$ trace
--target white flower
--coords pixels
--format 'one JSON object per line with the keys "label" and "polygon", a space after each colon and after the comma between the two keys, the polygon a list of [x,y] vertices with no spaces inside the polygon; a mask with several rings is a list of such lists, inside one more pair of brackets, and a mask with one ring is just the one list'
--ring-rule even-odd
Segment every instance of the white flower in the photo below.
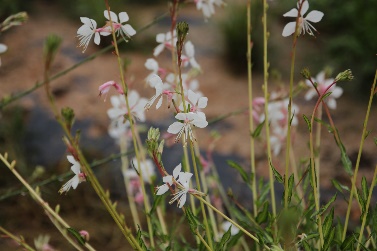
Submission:
{"label": "white flower", "polygon": [[[307,14],[305,18],[303,17],[309,8],[309,4],[307,0],[303,0],[302,5],[300,12],[301,13],[298,12],[299,6],[299,1],[297,4],[297,9],[295,8],[292,9],[288,12],[283,15],[285,17],[295,17],[295,18],[299,17],[298,22],[298,26],[299,32],[298,30],[298,34],[299,36],[303,30],[303,33],[307,32],[310,35],[314,35],[312,31],[312,28],[315,32],[317,30],[308,22],[311,22],[316,23],[320,21],[324,15],[324,13],[319,11],[314,10]],[[289,22],[284,28],[282,34],[285,37],[289,36],[295,33],[296,22]]]}
{"label": "white flower", "polygon": [[153,74],[158,74],[159,66],[158,62],[154,59],[152,58],[148,58],[150,59],[147,59],[144,65],[147,69],[152,71],[152,73],[146,78],[149,79],[149,77]]}
{"label": "white flower", "polygon": [[[317,91],[318,89],[320,95],[323,95],[325,92],[327,90],[327,92],[331,92],[331,95],[326,98],[325,101],[329,108],[334,109],[336,109],[336,101],[335,99],[340,97],[343,93],[343,89],[340,87],[336,86],[336,84],[332,85],[329,89],[328,91],[327,88],[334,83],[334,78],[326,79],[325,78],[325,73],[326,72],[322,71],[316,76],[316,78],[312,78],[313,82],[317,83]],[[311,100],[314,96],[318,95],[317,92],[309,80],[306,80],[306,84],[311,87],[307,92],[305,95],[305,99],[307,100]]]}
{"label": "white flower", "polygon": [[75,159],[72,155],[68,155],[67,157],[68,161],[72,164],[71,169],[75,176],[66,183],[63,185],[59,191],[60,194],[64,192],[68,192],[69,191],[71,187],[75,190],[78,185],[78,184],[85,180],[85,176],[82,172],[81,174],[81,166],[79,162],[75,160]]}
{"label": "white flower", "polygon": [[97,29],[97,24],[95,20],[87,18],[88,17],[80,17],[80,19],[83,24],[78,30],[77,32],[77,36],[80,41],[79,43],[79,47],[83,47],[83,52],[85,52],[92,37],[94,34],[94,43],[98,45],[99,45],[100,41],[100,35]]}
{"label": "white flower", "polygon": [[170,204],[174,203],[174,201],[178,200],[178,202],[177,206],[180,208],[182,208],[186,201],[187,197],[187,193],[190,192],[189,183],[190,180],[193,174],[188,172],[180,172],[179,175],[179,179],[176,181],[182,186],[179,186],[180,191],[173,195],[175,196],[169,201],[169,205]]}
{"label": "white flower", "polygon": [[180,164],[176,166],[173,171],[173,175],[168,175],[163,177],[163,181],[165,184],[158,187],[157,186],[157,190],[156,195],[161,195],[168,191],[170,185],[171,187],[174,182],[175,179],[176,181],[181,172],[181,164]]}
{"label": "white flower", "polygon": [[[208,100],[208,98],[206,97],[202,97],[202,95],[201,94],[197,94],[194,92],[190,90],[188,90],[188,100],[190,104],[190,112],[193,112],[198,114],[204,112],[201,112],[201,109],[203,109],[207,106]],[[183,104],[182,102],[179,108],[182,110],[183,110]],[[202,114],[201,116],[203,116]]]}
{"label": "white flower", "polygon": [[178,134],[175,140],[177,143],[181,137],[183,132],[185,137],[186,143],[188,138],[192,141],[195,140],[192,130],[191,126],[193,125],[200,128],[205,128],[208,124],[205,117],[204,113],[200,114],[192,113],[194,112],[191,112],[187,113],[179,113],[174,117],[178,120],[184,121],[182,122],[175,122],[171,125],[169,127],[167,131],[169,133],[174,134]]}
{"label": "white flower", "polygon": [[159,44],[160,43],[154,50],[153,55],[156,57],[166,48],[170,49],[174,48],[177,41],[176,32],[177,31],[173,31],[173,37],[171,32],[167,32],[166,34],[162,33],[157,34],[156,36],[156,40]]}
{"label": "white flower", "polygon": [[207,19],[211,17],[215,12],[213,0],[195,0],[196,5],[197,9],[198,10],[202,10],[202,12],[205,18]]}
{"label": "white flower", "polygon": [[134,166],[134,168],[125,170],[123,173],[123,176],[131,179],[134,178],[139,177],[139,173],[141,172],[143,176],[143,179],[145,183],[152,183],[152,177],[156,176],[155,175],[155,168],[153,163],[150,159],[146,159],[144,162],[140,162],[141,170],[140,169],[137,164],[137,159],[135,158],[133,158],[132,162]]}
{"label": "white flower", "polygon": [[117,143],[123,135],[127,135],[128,131],[129,133],[129,128],[130,124],[128,120],[124,121],[126,120],[122,117],[118,117],[117,119],[112,120],[109,127],[108,132],[110,136],[111,137],[117,140]]}
{"label": "white flower", "polygon": [[152,97],[145,106],[145,109],[149,109],[158,97],[160,97],[160,98],[156,105],[156,109],[157,109],[161,106],[162,102],[163,84],[162,80],[161,79],[158,75],[154,74],[152,74],[152,75],[148,80],[149,84],[154,87],[156,91],[156,94],[153,96]]}
{"label": "white flower", "polygon": [[[114,12],[110,11],[110,14],[113,27],[116,32],[118,32],[118,36],[120,33],[122,37],[127,41],[126,37],[130,38],[132,36],[136,34],[136,32],[131,25],[127,24],[123,24],[129,20],[129,15],[125,12],[123,12],[119,13],[119,21],[121,22],[118,22],[118,18],[117,16]],[[101,35],[106,36],[111,34],[111,28],[110,23],[102,32],[101,30]],[[105,9],[104,14],[105,18],[110,21],[109,12]]]}
{"label": "white flower", "polygon": [[199,70],[201,69],[200,65],[198,64],[194,57],[195,55],[195,51],[194,46],[191,41],[187,41],[184,46],[185,47],[185,51],[187,56],[182,56],[182,60],[184,64],[184,66],[187,66],[189,62],[190,66]]}
{"label": "white flower", "polygon": [[140,98],[139,94],[135,91],[133,90],[128,93],[128,100],[130,108],[130,111],[128,111],[125,100],[124,95],[113,96],[112,95],[110,99],[112,106],[113,104],[113,108],[110,108],[107,112],[109,118],[113,120],[126,115],[131,115],[142,122],[146,121],[145,120],[145,117],[144,108],[148,101],[148,100],[144,98]]}
{"label": "white flower", "polygon": [[232,223],[228,221],[224,221],[223,223],[222,221],[221,227],[224,232],[227,232],[231,227],[231,231],[230,231],[232,236],[233,236],[239,233],[239,228],[238,228],[232,224]]}

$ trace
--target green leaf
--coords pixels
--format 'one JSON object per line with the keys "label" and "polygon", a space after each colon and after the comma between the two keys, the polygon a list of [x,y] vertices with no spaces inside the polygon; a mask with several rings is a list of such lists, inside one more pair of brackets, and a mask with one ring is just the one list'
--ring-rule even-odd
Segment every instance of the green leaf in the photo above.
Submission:
{"label": "green leaf", "polygon": [[288,192],[289,190],[288,199],[288,204],[290,204],[292,196],[293,189],[294,185],[294,176],[293,174],[289,177],[288,184]]}
{"label": "green leaf", "polygon": [[303,117],[308,127],[309,132],[311,132],[311,123],[307,116],[304,114],[303,113]]}
{"label": "green leaf", "polygon": [[321,101],[322,101],[326,98],[332,94],[332,92],[328,92],[326,93],[321,97]]}
{"label": "green leaf", "polygon": [[254,132],[251,133],[251,135],[254,139],[255,138],[259,137],[265,123],[265,119],[263,122],[258,125],[254,131]]}
{"label": "green leaf", "polygon": [[[317,214],[320,216],[325,212],[332,203],[336,200],[337,194],[337,192],[329,201],[329,202],[320,209]],[[315,213],[314,216],[316,215]]]}
{"label": "green leaf", "polygon": [[374,142],[377,147],[377,137],[374,137]]}
{"label": "green leaf", "polygon": [[81,245],[85,245],[86,241],[85,240],[78,231],[72,228],[67,228],[67,230]]}
{"label": "green leaf", "polygon": [[312,251],[312,249],[310,245],[309,245],[307,241],[303,240],[305,241],[302,241],[302,245],[305,251]]}
{"label": "green leaf", "polygon": [[340,184],[337,180],[333,179],[332,182],[332,183],[337,190],[343,194],[343,190],[345,190],[349,192],[351,190],[348,187],[348,186]]}
{"label": "green leaf", "polygon": [[334,208],[333,206],[330,212],[325,218],[322,228],[324,238],[327,238],[329,233],[332,228],[334,215]]}
{"label": "green leaf", "polygon": [[[340,148],[341,154],[341,160],[342,164],[346,171],[349,175],[353,175],[352,167],[352,163],[348,156],[346,152],[346,150],[344,146],[341,142],[338,142],[338,147]],[[338,140],[340,141],[340,139]]]}
{"label": "green leaf", "polygon": [[265,201],[264,205],[263,203],[263,208],[261,212],[259,212],[256,218],[257,223],[260,224],[261,224],[267,221],[269,214],[269,205],[268,201]]}
{"label": "green leaf", "polygon": [[314,120],[318,123],[319,123],[327,128],[328,132],[333,133],[333,129],[331,125],[322,120],[318,118],[314,118]]}
{"label": "green leaf", "polygon": [[186,219],[187,219],[189,223],[190,229],[195,236],[197,233],[197,229],[199,226],[203,228],[205,227],[200,223],[200,222],[196,216],[192,213],[189,207],[186,207],[185,209],[185,213]]}
{"label": "green leaf", "polygon": [[221,239],[219,243],[216,244],[216,250],[222,251],[220,250],[226,250],[226,245],[229,240],[231,236],[231,232],[232,224],[229,228],[224,234]]}
{"label": "green leaf", "polygon": [[244,182],[249,183],[249,177],[243,168],[237,163],[231,160],[227,160],[227,164],[231,167],[237,170],[240,174]]}
{"label": "green leaf", "polygon": [[275,169],[270,159],[270,166],[272,170],[274,175],[277,182],[282,183],[283,183],[283,179],[279,172]]}
{"label": "green leaf", "polygon": [[144,242],[143,238],[141,237],[145,236],[143,237],[148,237],[149,235],[141,230],[139,225],[138,224],[137,239],[139,244],[141,248],[145,251],[149,250]]}
{"label": "green leaf", "polygon": [[324,242],[324,246],[322,250],[325,251],[329,249],[332,244],[333,239],[335,235],[335,228],[331,228],[330,233],[329,233],[327,238],[325,238]]}
{"label": "green leaf", "polygon": [[369,190],[365,176],[364,177],[363,175],[361,184],[362,188],[362,192],[363,198],[366,202],[369,194]]}
{"label": "green leaf", "polygon": [[350,235],[348,235],[341,245],[340,248],[342,250],[351,250],[351,248],[350,247],[354,245],[355,242],[356,244],[356,239],[354,235],[352,234]]}
{"label": "green leaf", "polygon": [[156,196],[153,198],[155,198],[153,202],[152,208],[151,209],[149,213],[151,215],[153,214],[161,200],[162,200],[163,196]]}
{"label": "green leaf", "polygon": [[364,198],[361,190],[359,189],[357,189],[358,199],[360,205],[362,209],[362,215],[365,212],[366,208],[366,202]]}

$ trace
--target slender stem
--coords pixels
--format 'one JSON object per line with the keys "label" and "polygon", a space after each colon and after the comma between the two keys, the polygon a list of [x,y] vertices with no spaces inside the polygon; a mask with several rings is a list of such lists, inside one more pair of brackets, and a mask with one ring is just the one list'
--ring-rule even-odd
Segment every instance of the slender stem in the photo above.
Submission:
{"label": "slender stem", "polygon": [[[212,250],[213,248],[212,237],[209,226],[207,218],[206,211],[204,207],[204,205],[202,201],[200,201],[201,209],[205,226],[206,233],[208,242]],[[192,159],[193,166],[195,178],[196,180],[196,184],[198,188],[197,190],[201,192],[201,185],[197,168],[194,149],[192,143],[190,143],[190,148]]]}
{"label": "slender stem", "polygon": [[351,208],[353,197],[354,190],[356,186],[356,183],[361,156],[366,136],[367,128],[372,102],[375,92],[377,77],[377,69],[376,71],[374,81],[372,86],[368,105],[366,114],[363,125],[363,131],[362,131],[360,143],[359,150],[356,162],[355,170],[351,180],[352,184],[350,195],[348,202],[348,206],[345,220],[343,233],[342,240],[344,240],[346,236],[346,234]]}
{"label": "slender stem", "polygon": [[[61,216],[50,207],[47,202],[44,201],[41,197],[27,182],[17,171],[15,168],[16,162],[17,161],[12,161],[10,164],[8,160],[7,159],[7,154],[4,155],[0,154],[0,159],[9,169],[23,185],[23,186],[27,188],[32,197],[46,212],[49,215],[59,222],[64,228],[70,228],[70,227],[61,217]],[[90,250],[95,250],[87,243],[85,243],[85,246]]]}
{"label": "slender stem", "polygon": [[[321,131],[322,125],[319,123],[318,122],[316,127],[315,142],[315,162],[317,182],[319,185],[317,186],[318,200],[320,200],[320,154],[321,136]],[[317,110],[318,118],[318,119],[322,120],[322,115],[323,111],[322,104],[320,104]]]}
{"label": "slender stem", "polygon": [[377,175],[377,164],[374,171],[374,173],[373,178],[372,178],[370,186],[369,191],[367,202],[365,206],[365,211],[363,214],[362,224],[360,229],[359,236],[357,244],[357,248],[356,251],[359,251],[360,249],[360,244],[362,240],[364,229],[364,228],[366,224],[366,220],[368,215],[368,211],[370,204],[373,190],[375,186],[375,182]]}
{"label": "slender stem", "polygon": [[[263,47],[264,55],[263,59],[264,65],[264,82],[263,86],[265,103],[264,112],[265,112],[266,130],[265,128],[266,134],[267,151],[268,163],[272,162],[271,146],[270,139],[270,132],[269,117],[268,106],[269,102],[268,85],[268,71],[269,65],[267,59],[267,42],[268,38],[267,27],[267,8],[268,10],[267,0],[263,0],[263,19],[262,17],[263,25]],[[269,174],[270,192],[271,196],[272,214],[274,221],[274,238],[278,237],[277,236],[276,215],[276,205],[275,194],[274,181],[273,172],[271,168],[269,168]]]}
{"label": "slender stem", "polygon": [[[252,77],[252,63],[251,54],[252,50],[251,31],[252,28],[251,23],[251,0],[248,0],[247,5],[247,58],[248,68],[247,66],[248,74],[248,86],[249,108],[249,127],[250,135],[252,134],[254,130],[253,109],[253,100]],[[250,162],[251,167],[252,179],[251,181],[253,201],[253,209],[254,217],[256,217],[258,212],[257,205],[257,187],[256,183],[255,152],[255,142],[254,137],[250,136]]]}
{"label": "slender stem", "polygon": [[207,249],[207,250],[211,251],[213,250],[204,239],[198,231],[197,229],[196,232],[196,236],[198,236],[198,237]]}
{"label": "slender stem", "polygon": [[9,237],[19,244],[23,246],[26,250],[33,251],[37,251],[34,249],[25,242],[25,240],[14,235],[2,227],[0,225],[0,231],[2,232]]}

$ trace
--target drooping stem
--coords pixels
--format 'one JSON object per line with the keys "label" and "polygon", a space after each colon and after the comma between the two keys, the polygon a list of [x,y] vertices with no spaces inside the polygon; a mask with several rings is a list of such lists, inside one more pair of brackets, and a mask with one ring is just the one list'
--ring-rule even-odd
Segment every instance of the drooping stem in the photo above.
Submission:
{"label": "drooping stem", "polygon": [[17,243],[25,248],[25,250],[32,251],[37,251],[34,249],[26,243],[23,239],[16,236],[11,233],[4,228],[0,226],[0,232],[2,232],[7,236],[9,237]]}

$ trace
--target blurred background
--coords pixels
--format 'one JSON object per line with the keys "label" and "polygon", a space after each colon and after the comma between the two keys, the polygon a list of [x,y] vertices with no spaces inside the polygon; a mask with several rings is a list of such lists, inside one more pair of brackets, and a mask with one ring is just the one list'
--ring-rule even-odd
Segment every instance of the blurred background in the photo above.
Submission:
{"label": "blurred background", "polygon": [[[57,192],[68,178],[55,178],[69,171],[65,147],[61,139],[63,133],[49,109],[44,90],[40,89],[1,109],[0,114],[0,153],[8,152],[11,159],[17,159],[17,169],[33,185],[48,179],[53,180],[41,185],[42,197],[52,205],[61,204],[61,215],[67,220],[90,232],[92,237],[91,244],[99,250],[127,250],[126,243],[92,190],[88,185],[80,185],[76,190],[60,196]],[[308,36],[300,37],[297,45],[296,84],[302,79],[299,73],[302,68],[308,67],[314,76],[325,68],[332,68],[334,78],[342,70],[351,69],[355,77],[352,82],[341,84],[345,91],[333,116],[352,160],[356,157],[366,103],[376,68],[377,36],[376,28],[377,22],[377,0],[356,1],[326,0],[310,1],[310,10],[319,10],[325,13],[321,22],[313,25],[320,32],[314,37]],[[44,40],[50,33],[62,37],[63,42],[52,68],[53,74],[63,70],[110,44],[110,40],[102,39],[100,47],[91,43],[84,54],[77,46],[76,31],[81,26],[80,17],[88,17],[96,20],[99,26],[106,21],[103,15],[104,2],[96,0],[29,0],[0,0],[0,20],[20,11],[28,11],[29,21],[22,26],[13,28],[0,35],[0,42],[8,46],[8,52],[1,55],[2,63],[0,70],[0,99],[29,88],[43,79],[43,58],[42,51]],[[208,120],[247,107],[246,38],[246,1],[228,1],[225,8],[216,8],[216,14],[207,21],[191,1],[183,4],[178,18],[190,24],[189,39],[195,44],[195,57],[204,71],[198,78],[203,94],[209,98],[209,104],[205,110]],[[82,148],[89,161],[99,160],[119,151],[119,147],[107,134],[109,122],[106,112],[112,105],[98,96],[98,86],[109,80],[120,80],[115,57],[109,53],[105,53],[51,83],[59,107],[71,106],[75,111],[76,119],[74,130],[80,129]],[[140,32],[128,43],[122,43],[121,48],[125,61],[129,62],[126,77],[131,88],[138,90],[141,95],[149,99],[155,91],[146,86],[144,80],[149,73],[144,66],[146,59],[152,57],[156,33],[169,31],[168,1],[159,0],[118,1],[109,1],[112,11],[116,12],[127,11],[130,17],[130,23],[137,31],[160,17],[151,27]],[[49,234],[53,245],[61,250],[70,250],[66,243],[44,214],[4,165],[0,163],[0,224],[18,235],[22,234],[29,243],[40,234]],[[247,165],[249,157],[249,142],[241,139],[248,138],[248,117],[242,114],[212,125],[199,133],[201,147],[204,152],[212,140],[209,132],[214,131],[222,135],[215,152],[215,161],[223,177],[224,184],[233,188],[235,194],[243,192],[242,187],[231,185],[240,177],[224,163],[226,159],[235,159]],[[268,54],[271,90],[287,87],[291,60],[292,37],[285,38],[281,36],[284,25],[292,20],[282,15],[296,6],[296,1],[279,1],[270,1],[268,28],[270,33]],[[256,96],[262,96],[263,66],[262,1],[252,1],[253,79]],[[113,199],[119,201],[120,209],[127,213],[127,204],[120,169],[120,160],[116,160],[95,167],[95,171],[104,187],[109,189]],[[322,161],[324,169],[322,182],[326,189],[332,185],[329,177],[348,180],[342,169],[335,142],[325,133],[322,151],[327,153]],[[152,110],[147,113],[146,131],[150,125],[161,127],[163,132],[174,120],[170,113]],[[360,176],[370,173],[376,160],[373,142],[367,141],[361,165]],[[298,131],[295,147],[305,156],[307,138],[306,126],[302,126]],[[300,94],[295,100],[303,114],[311,112],[314,103],[305,101]],[[173,146],[167,153],[166,161],[175,166],[180,160],[179,153]],[[0,250],[17,250],[13,242],[0,237]],[[264,177],[269,171],[261,160],[257,167],[259,177]],[[170,57],[167,53],[158,58],[160,64],[169,64]],[[264,149],[262,143],[258,153],[262,160]],[[376,128],[376,121],[372,121],[371,129]]]}

